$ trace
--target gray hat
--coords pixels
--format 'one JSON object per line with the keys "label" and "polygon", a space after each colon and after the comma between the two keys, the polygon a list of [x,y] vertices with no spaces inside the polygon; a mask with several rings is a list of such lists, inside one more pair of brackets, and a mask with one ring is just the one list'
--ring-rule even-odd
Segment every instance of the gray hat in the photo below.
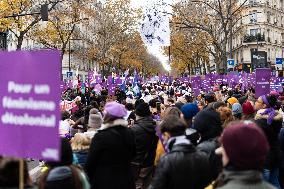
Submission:
{"label": "gray hat", "polygon": [[88,125],[89,128],[99,129],[101,127],[103,120],[101,113],[96,109],[94,108],[90,110]]}
{"label": "gray hat", "polygon": [[233,116],[237,115],[238,114],[242,114],[243,113],[241,104],[237,103],[234,103],[232,106],[232,112]]}

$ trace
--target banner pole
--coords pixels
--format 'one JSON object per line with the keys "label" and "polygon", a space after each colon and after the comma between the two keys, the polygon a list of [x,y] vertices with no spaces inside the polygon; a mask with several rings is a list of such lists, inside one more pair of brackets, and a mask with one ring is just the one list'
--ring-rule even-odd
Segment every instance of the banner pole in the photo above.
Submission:
{"label": "banner pole", "polygon": [[21,159],[19,159],[19,189],[24,189],[24,161],[21,157]]}

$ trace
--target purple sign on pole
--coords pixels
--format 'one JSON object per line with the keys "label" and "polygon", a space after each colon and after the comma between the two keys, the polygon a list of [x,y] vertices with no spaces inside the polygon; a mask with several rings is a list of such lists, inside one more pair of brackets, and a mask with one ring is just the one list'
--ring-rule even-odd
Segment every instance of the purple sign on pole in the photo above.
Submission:
{"label": "purple sign on pole", "polygon": [[59,51],[49,50],[44,50],[40,51],[34,51],[0,52],[0,79],[1,83],[0,88],[0,97],[1,101],[0,112],[0,155],[27,158],[31,158],[55,161],[59,159],[59,150],[60,144],[59,137],[60,105],[59,107],[60,97],[60,55]]}
{"label": "purple sign on pole", "polygon": [[270,83],[271,73],[271,69],[267,68],[262,68],[260,69],[256,69],[256,81],[255,90],[255,94],[257,98],[263,95],[266,95],[270,93]]}

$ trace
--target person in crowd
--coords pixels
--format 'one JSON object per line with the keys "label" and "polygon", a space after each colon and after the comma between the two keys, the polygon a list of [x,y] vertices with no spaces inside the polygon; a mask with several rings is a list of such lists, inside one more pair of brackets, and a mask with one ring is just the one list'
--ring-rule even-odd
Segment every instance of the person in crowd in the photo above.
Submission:
{"label": "person in crowd", "polygon": [[234,103],[232,106],[232,114],[235,120],[241,120],[243,111],[242,108],[241,104],[237,103]]}
{"label": "person in crowd", "polygon": [[217,111],[220,115],[220,118],[222,123],[222,127],[225,128],[226,128],[228,124],[234,120],[233,114],[231,109],[227,107],[222,106],[218,108]]}
{"label": "person in crowd", "polygon": [[96,134],[98,129],[100,129],[102,124],[103,120],[102,116],[98,109],[94,108],[90,110],[88,122],[88,130],[85,132],[84,133],[85,136],[91,139],[92,139],[95,134]]}
{"label": "person in crowd", "polygon": [[167,98],[167,101],[166,99],[165,104],[166,108],[169,107],[175,106],[175,100],[172,98]]}
{"label": "person in crowd", "polygon": [[[159,136],[159,139],[156,151],[155,164],[156,166],[160,159],[165,153],[165,148],[164,141],[161,134],[160,127],[156,127],[156,131],[158,136]],[[164,112],[162,115],[162,120],[166,118],[171,115],[183,119],[183,116],[181,111],[176,107],[168,107]]]}
{"label": "person in crowd", "polygon": [[189,103],[184,105],[183,105],[181,109],[183,116],[183,117],[187,124],[188,128],[192,128],[192,122],[194,117],[199,111],[198,107],[196,103]]}
{"label": "person in crowd", "polygon": [[75,122],[71,121],[73,120],[70,120],[70,116],[71,116],[69,112],[67,111],[61,111],[61,120],[59,126],[59,134],[61,137],[65,137],[70,134],[71,127],[70,125]]}
{"label": "person in crowd", "polygon": [[255,110],[252,103],[253,102],[247,101],[244,103],[243,103],[242,107],[243,113],[242,120],[253,120],[255,115]]}
{"label": "person in crowd", "polygon": [[281,189],[278,179],[279,170],[280,162],[280,153],[279,138],[278,138],[282,125],[283,117],[281,113],[274,108],[278,105],[277,96],[269,95],[264,95],[259,97],[255,104],[255,108],[257,111],[255,118],[255,121],[259,127],[263,130],[267,138],[269,143],[270,149],[265,162],[263,176],[264,174],[264,179],[276,187]]}
{"label": "person in crowd", "polygon": [[194,124],[193,128],[198,132],[200,138],[199,138],[198,142],[197,149],[202,151],[206,153],[208,157],[210,165],[210,169],[212,178],[212,181],[216,179],[220,172],[221,172],[222,166],[221,158],[217,155],[216,156],[215,151],[219,146],[220,148],[220,144],[218,140],[222,132],[222,125],[221,121],[220,114],[213,109],[205,109],[197,114],[195,117]]}
{"label": "person in crowd", "polygon": [[87,131],[88,127],[88,122],[90,111],[93,108],[90,106],[88,106],[83,109],[84,115],[77,120],[76,121],[72,126],[73,129],[77,129],[83,131],[83,132]]}
{"label": "person in crowd", "polygon": [[227,99],[227,103],[228,107],[232,107],[234,105],[232,104],[238,103],[238,99],[234,97],[231,97]]}
{"label": "person in crowd", "polygon": [[91,138],[88,137],[82,133],[76,133],[74,137],[71,140],[71,145],[73,152],[73,160],[74,164],[80,165],[83,168],[85,165],[89,149],[91,142]]}
{"label": "person in crowd", "polygon": [[54,161],[45,162],[48,167],[47,171],[43,172],[41,176],[40,175],[39,183],[38,185],[39,189],[60,189],[64,188],[73,189],[90,189],[90,186],[86,176],[83,171],[78,167],[72,165],[73,161],[73,154],[71,146],[68,140],[64,138],[61,138],[61,146],[60,159],[58,162]]}
{"label": "person in crowd", "polygon": [[209,184],[210,180],[209,162],[205,153],[198,151],[190,141],[186,139],[185,134],[185,130],[187,126],[183,120],[176,116],[170,115],[163,120],[161,124],[161,131],[167,147],[169,151],[166,155],[161,158],[159,162],[156,170],[155,175],[149,189],[181,189],[185,188],[190,189],[203,189]]}
{"label": "person in crowd", "polygon": [[[269,145],[265,136],[261,130],[252,122],[248,123],[244,122],[233,122],[225,129],[221,139],[222,146],[216,150],[216,153],[222,154],[222,162],[224,167],[222,172],[214,184],[214,188],[223,189],[273,189],[276,188],[266,182],[265,182],[262,176],[262,171],[267,154],[269,150]],[[249,142],[244,139],[248,139],[251,141]]]}
{"label": "person in crowd", "polygon": [[113,101],[106,104],[104,108],[104,121],[102,126],[100,130],[96,134],[93,138],[91,144],[85,167],[86,172],[90,180],[91,188],[96,189],[135,189],[135,184],[133,175],[131,169],[131,163],[135,155],[136,148],[135,145],[135,137],[133,132],[127,127],[128,123],[124,118],[127,114],[127,111],[123,105]]}
{"label": "person in crowd", "polygon": [[280,159],[279,174],[279,180],[281,188],[284,188],[284,126],[282,123],[282,127],[279,134],[280,148],[280,152],[281,154]]}
{"label": "person in crowd", "polygon": [[16,158],[2,157],[0,157],[0,188],[3,189],[15,189],[19,188],[20,176],[20,161],[23,161],[23,183],[24,189],[36,189],[36,186],[34,185],[33,184],[29,174],[27,163],[25,160],[21,160]]}
{"label": "person in crowd", "polygon": [[214,93],[209,93],[205,95],[204,98],[205,104],[206,104],[204,108],[202,109],[211,108],[212,108],[213,103],[216,102],[216,98]]}
{"label": "person in crowd", "polygon": [[152,178],[152,175],[154,171],[154,163],[156,150],[157,146],[158,138],[156,135],[156,123],[153,119],[148,103],[140,103],[136,108],[135,112],[136,116],[136,120],[133,127],[130,128],[134,133],[135,137],[136,151],[136,155],[132,162],[132,167],[136,182],[136,189],[147,189],[149,185]]}
{"label": "person in crowd", "polygon": [[212,105],[212,108],[216,110],[220,108],[221,107],[226,107],[227,106],[225,102],[221,101],[216,101],[218,102],[214,102]]}

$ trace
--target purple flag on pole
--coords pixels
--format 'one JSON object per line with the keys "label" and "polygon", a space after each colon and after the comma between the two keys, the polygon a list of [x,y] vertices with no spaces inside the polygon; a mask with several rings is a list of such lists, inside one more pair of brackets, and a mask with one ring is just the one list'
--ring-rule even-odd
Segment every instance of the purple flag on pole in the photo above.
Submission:
{"label": "purple flag on pole", "polygon": [[257,98],[263,95],[266,95],[270,93],[270,83],[271,73],[271,69],[267,68],[259,68],[261,69],[256,69],[256,79],[255,94]]}
{"label": "purple flag on pole", "polygon": [[0,89],[0,97],[2,104],[0,107],[0,155],[27,158],[31,158],[56,161],[59,160],[59,149],[60,145],[59,136],[60,106],[59,107],[60,97],[60,68],[61,60],[59,51],[51,50],[43,50],[39,51],[26,51],[4,52],[0,52],[0,78],[1,82]]}
{"label": "purple flag on pole", "polygon": [[108,95],[115,95],[115,92],[116,86],[111,84],[111,85],[108,86]]}

